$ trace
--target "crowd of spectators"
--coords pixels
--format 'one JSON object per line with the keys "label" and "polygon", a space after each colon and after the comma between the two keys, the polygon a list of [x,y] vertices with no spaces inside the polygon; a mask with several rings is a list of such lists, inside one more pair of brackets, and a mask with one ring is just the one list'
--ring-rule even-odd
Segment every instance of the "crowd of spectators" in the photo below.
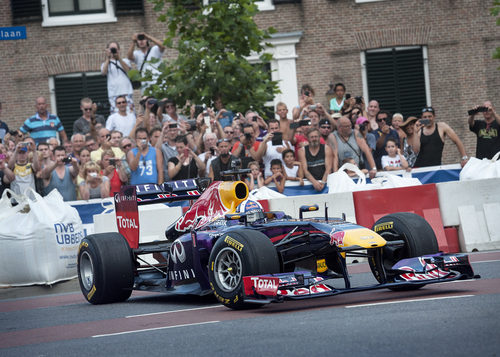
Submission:
{"label": "crowd of spectators", "polygon": [[[326,108],[314,98],[315,90],[307,84],[302,86],[297,106],[293,106],[290,116],[287,104],[279,101],[275,109],[276,118],[265,118],[249,107],[245,113],[235,112],[224,106],[222,98],[214,98],[213,108],[191,104],[179,109],[173,99],[143,97],[139,106],[133,106],[132,85],[127,75],[134,62],[138,69],[156,71],[156,64],[146,62],[151,58],[160,58],[164,48],[157,40],[146,34],[135,34],[126,58],[121,57],[119,44],[113,41],[105,48],[106,59],[102,66],[102,74],[108,77],[108,90],[111,109],[107,118],[97,114],[97,107],[89,97],[80,100],[81,117],[75,118],[72,137],[68,138],[60,119],[49,111],[45,97],[35,98],[36,113],[25,121],[18,130],[10,130],[5,122],[0,121],[0,192],[7,187],[20,194],[29,186],[44,195],[56,188],[66,201],[113,196],[122,185],[156,183],[200,177],[223,180],[223,172],[230,169],[234,160],[250,170],[245,180],[251,190],[272,184],[281,193],[288,182],[293,181],[303,185],[306,178],[318,192],[323,190],[329,174],[336,171],[345,163],[354,164],[372,178],[380,170],[410,170],[415,167],[440,165],[445,137],[449,138],[456,146],[463,166],[468,159],[464,146],[454,130],[444,121],[436,121],[436,111],[431,107],[423,108],[420,117],[392,114],[382,108],[376,100],[370,100],[366,106],[364,97],[351,97],[342,83],[335,84],[335,96]],[[491,157],[500,149],[500,118],[489,101],[469,110],[469,128],[478,136],[476,157]],[[142,91],[150,84],[142,83]]]}

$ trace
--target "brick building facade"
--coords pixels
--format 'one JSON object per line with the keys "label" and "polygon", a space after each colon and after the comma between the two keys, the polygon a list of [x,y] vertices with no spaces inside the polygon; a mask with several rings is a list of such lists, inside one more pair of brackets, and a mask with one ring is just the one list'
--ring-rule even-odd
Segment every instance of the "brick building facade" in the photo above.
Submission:
{"label": "brick building facade", "polygon": [[[297,103],[297,94],[301,84],[308,83],[315,87],[317,100],[327,104],[326,94],[330,83],[343,82],[349,93],[371,97],[370,70],[367,62],[371,54],[392,49],[397,58],[397,51],[409,48],[419,51],[424,68],[421,80],[425,93],[425,100],[422,105],[432,105],[437,111],[437,120],[446,121],[457,133],[464,143],[469,154],[475,154],[475,136],[467,130],[467,109],[488,99],[500,110],[500,62],[491,58],[494,48],[500,46],[500,27],[495,26],[495,19],[489,15],[492,0],[264,0],[259,2],[261,10],[255,21],[261,26],[274,26],[278,32],[273,41],[277,45],[272,50],[276,60],[272,62],[273,77],[281,80],[282,93],[275,99],[285,101],[290,108]],[[13,0],[0,2],[0,27],[26,26],[27,40],[0,40],[0,59],[2,64],[1,101],[3,105],[2,119],[14,128],[20,126],[25,119],[34,113],[34,99],[40,95],[50,98],[51,112],[56,112],[58,107],[55,94],[54,79],[68,74],[98,72],[104,59],[104,49],[109,40],[118,41],[125,53],[133,33],[143,31],[162,39],[166,25],[158,23],[151,3],[144,1],[139,10],[127,11],[127,2],[137,5],[137,1],[105,0],[107,7],[115,10],[106,21],[91,24],[84,18],[81,24],[51,26],[47,19],[47,6],[50,0]],[[27,18],[17,16],[15,3],[41,3],[43,16]],[[445,146],[444,163],[459,162],[459,153],[448,140]],[[167,48],[166,57],[174,55]]]}

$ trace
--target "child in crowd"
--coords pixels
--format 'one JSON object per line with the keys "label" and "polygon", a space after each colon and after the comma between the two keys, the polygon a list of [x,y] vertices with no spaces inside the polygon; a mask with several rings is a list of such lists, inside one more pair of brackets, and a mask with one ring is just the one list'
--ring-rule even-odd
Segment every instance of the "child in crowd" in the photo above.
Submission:
{"label": "child in crowd", "polygon": [[294,181],[298,181],[301,186],[304,184],[303,179],[304,175],[303,170],[299,162],[295,160],[295,154],[292,149],[287,149],[282,152],[282,154],[284,165],[284,169],[286,180]]}
{"label": "child in crowd", "polygon": [[248,164],[248,168],[251,170],[248,176],[245,180],[246,183],[249,188],[250,191],[256,188],[260,188],[260,187],[264,186],[264,180],[260,167],[259,163],[256,161],[252,161]]}
{"label": "child in crowd", "polygon": [[276,186],[278,192],[283,193],[285,184],[285,176],[283,172],[283,165],[281,160],[279,159],[274,159],[270,161],[272,175],[268,177],[264,180],[264,184],[267,185],[273,181]]}
{"label": "child in crowd", "polygon": [[386,171],[391,171],[404,169],[410,172],[411,168],[409,166],[407,161],[401,153],[401,151],[394,139],[388,138],[386,144],[385,148],[388,155],[383,155],[381,159],[382,168]]}

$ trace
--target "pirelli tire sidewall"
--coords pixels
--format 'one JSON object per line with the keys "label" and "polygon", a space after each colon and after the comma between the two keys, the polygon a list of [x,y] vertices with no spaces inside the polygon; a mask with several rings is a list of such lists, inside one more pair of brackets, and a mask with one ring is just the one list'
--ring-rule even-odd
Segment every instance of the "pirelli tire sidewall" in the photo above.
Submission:
{"label": "pirelli tire sidewall", "polygon": [[[394,256],[396,260],[383,258],[390,256],[388,253],[389,248],[383,248],[377,251],[369,251],[369,265],[376,279],[381,283],[383,279],[384,269],[382,269],[381,264],[386,266],[395,264],[397,261],[402,259],[437,253],[439,249],[435,234],[429,223],[423,218],[416,214],[408,212],[399,212],[384,216],[375,222],[372,230],[381,235],[387,240],[393,240],[390,235],[384,235],[385,232],[399,235],[405,242],[405,246],[397,249]],[[395,277],[387,273],[386,277],[389,282]],[[422,283],[419,287],[426,285]]]}
{"label": "pirelli tire sidewall", "polygon": [[[215,296],[219,302],[228,307],[234,309],[243,309],[257,307],[260,305],[252,304],[245,304],[244,297],[243,276],[276,273],[280,271],[279,259],[275,247],[268,237],[259,231],[248,229],[239,229],[227,233],[220,237],[215,244],[210,254],[208,270],[210,285]],[[223,251],[232,253],[237,255],[241,261],[242,267],[241,278],[236,286],[230,291],[225,291],[223,287],[218,284],[217,274],[218,254]]]}
{"label": "pirelli tire sidewall", "polygon": [[[134,281],[134,269],[133,254],[125,238],[119,233],[111,232],[109,233],[95,234],[85,237],[80,244],[78,253],[77,264],[78,277],[81,290],[86,300],[93,304],[102,304],[125,301],[129,298],[132,292]],[[85,272],[91,271],[92,278],[90,284],[82,281],[85,277]]]}

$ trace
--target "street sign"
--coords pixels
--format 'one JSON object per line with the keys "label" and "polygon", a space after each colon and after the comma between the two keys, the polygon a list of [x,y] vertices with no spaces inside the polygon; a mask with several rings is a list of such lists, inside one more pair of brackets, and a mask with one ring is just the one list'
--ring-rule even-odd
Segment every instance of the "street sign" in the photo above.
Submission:
{"label": "street sign", "polygon": [[27,39],[26,28],[25,26],[17,26],[15,27],[0,27],[0,40],[14,40]]}

